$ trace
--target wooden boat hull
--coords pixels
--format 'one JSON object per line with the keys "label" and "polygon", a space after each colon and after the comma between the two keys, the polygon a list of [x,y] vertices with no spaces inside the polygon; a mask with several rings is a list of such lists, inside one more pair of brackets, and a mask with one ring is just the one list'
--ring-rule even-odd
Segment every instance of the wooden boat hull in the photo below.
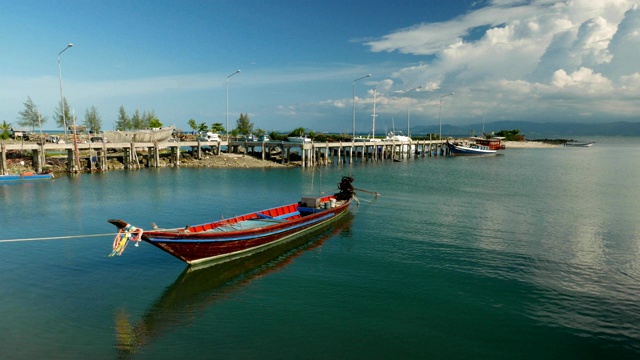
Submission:
{"label": "wooden boat hull", "polygon": [[[322,226],[336,219],[347,212],[352,199],[344,200],[339,203],[334,196],[327,196],[319,199],[320,207],[307,207],[300,203],[285,205],[280,207],[243,215],[222,221],[176,229],[156,230],[143,231],[141,239],[192,265],[212,261],[226,261],[245,256]],[[108,220],[122,230],[130,225],[121,220]],[[335,203],[335,208],[323,205]]]}
{"label": "wooden boat hull", "polygon": [[154,130],[150,129],[130,131],[105,131],[104,134],[106,140],[112,143],[145,142],[159,142],[168,141],[171,137],[175,129],[173,126],[163,128]]}

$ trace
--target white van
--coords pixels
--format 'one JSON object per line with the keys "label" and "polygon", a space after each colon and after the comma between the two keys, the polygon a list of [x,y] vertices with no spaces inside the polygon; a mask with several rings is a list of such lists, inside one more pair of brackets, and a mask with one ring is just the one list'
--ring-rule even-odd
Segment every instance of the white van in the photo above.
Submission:
{"label": "white van", "polygon": [[222,140],[220,138],[218,134],[219,133],[206,132],[206,134],[204,135],[199,136],[198,139],[200,141],[214,142],[218,142]]}

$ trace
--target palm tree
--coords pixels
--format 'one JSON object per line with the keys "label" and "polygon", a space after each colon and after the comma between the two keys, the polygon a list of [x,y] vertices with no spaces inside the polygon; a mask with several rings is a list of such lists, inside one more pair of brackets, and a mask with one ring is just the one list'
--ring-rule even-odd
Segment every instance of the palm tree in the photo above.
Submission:
{"label": "palm tree", "polygon": [[6,120],[3,120],[2,124],[0,124],[0,138],[5,140],[9,138],[10,137],[11,123],[7,123]]}

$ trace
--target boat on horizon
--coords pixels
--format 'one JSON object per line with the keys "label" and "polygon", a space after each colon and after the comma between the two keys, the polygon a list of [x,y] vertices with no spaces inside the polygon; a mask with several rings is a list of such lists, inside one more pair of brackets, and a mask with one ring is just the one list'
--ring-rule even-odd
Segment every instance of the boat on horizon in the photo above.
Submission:
{"label": "boat on horizon", "polygon": [[488,146],[484,146],[476,144],[472,144],[468,146],[458,145],[453,144],[447,141],[447,145],[451,156],[479,156],[477,155],[483,156],[496,155],[498,150],[491,150]]}
{"label": "boat on horizon", "polygon": [[568,147],[590,147],[596,143],[594,142],[565,142],[565,144],[564,145]]}
{"label": "boat on horizon", "polygon": [[326,224],[346,213],[355,196],[352,177],[343,176],[338,186],[340,192],[329,196],[311,197],[302,197],[299,202],[237,216],[231,218],[198,225],[167,229],[159,229],[155,227],[151,230],[145,230],[133,226],[123,220],[115,219],[107,220],[119,229],[114,241],[111,256],[121,255],[129,241],[145,241],[191,265],[212,261],[226,261],[249,255]]}

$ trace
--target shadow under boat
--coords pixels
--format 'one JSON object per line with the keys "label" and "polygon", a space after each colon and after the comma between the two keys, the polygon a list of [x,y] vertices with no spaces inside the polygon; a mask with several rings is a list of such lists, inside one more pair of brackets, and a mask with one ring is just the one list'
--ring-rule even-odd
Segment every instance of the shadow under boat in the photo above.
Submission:
{"label": "shadow under boat", "polygon": [[165,333],[190,323],[198,312],[203,312],[213,303],[258,278],[281,269],[305,252],[321,246],[328,239],[340,233],[350,233],[354,215],[348,212],[334,222],[332,226],[319,229],[253,254],[221,263],[203,264],[196,266],[188,266],[148,309],[138,322],[131,324],[126,309],[120,309],[115,315],[116,347],[122,357],[135,353]]}

